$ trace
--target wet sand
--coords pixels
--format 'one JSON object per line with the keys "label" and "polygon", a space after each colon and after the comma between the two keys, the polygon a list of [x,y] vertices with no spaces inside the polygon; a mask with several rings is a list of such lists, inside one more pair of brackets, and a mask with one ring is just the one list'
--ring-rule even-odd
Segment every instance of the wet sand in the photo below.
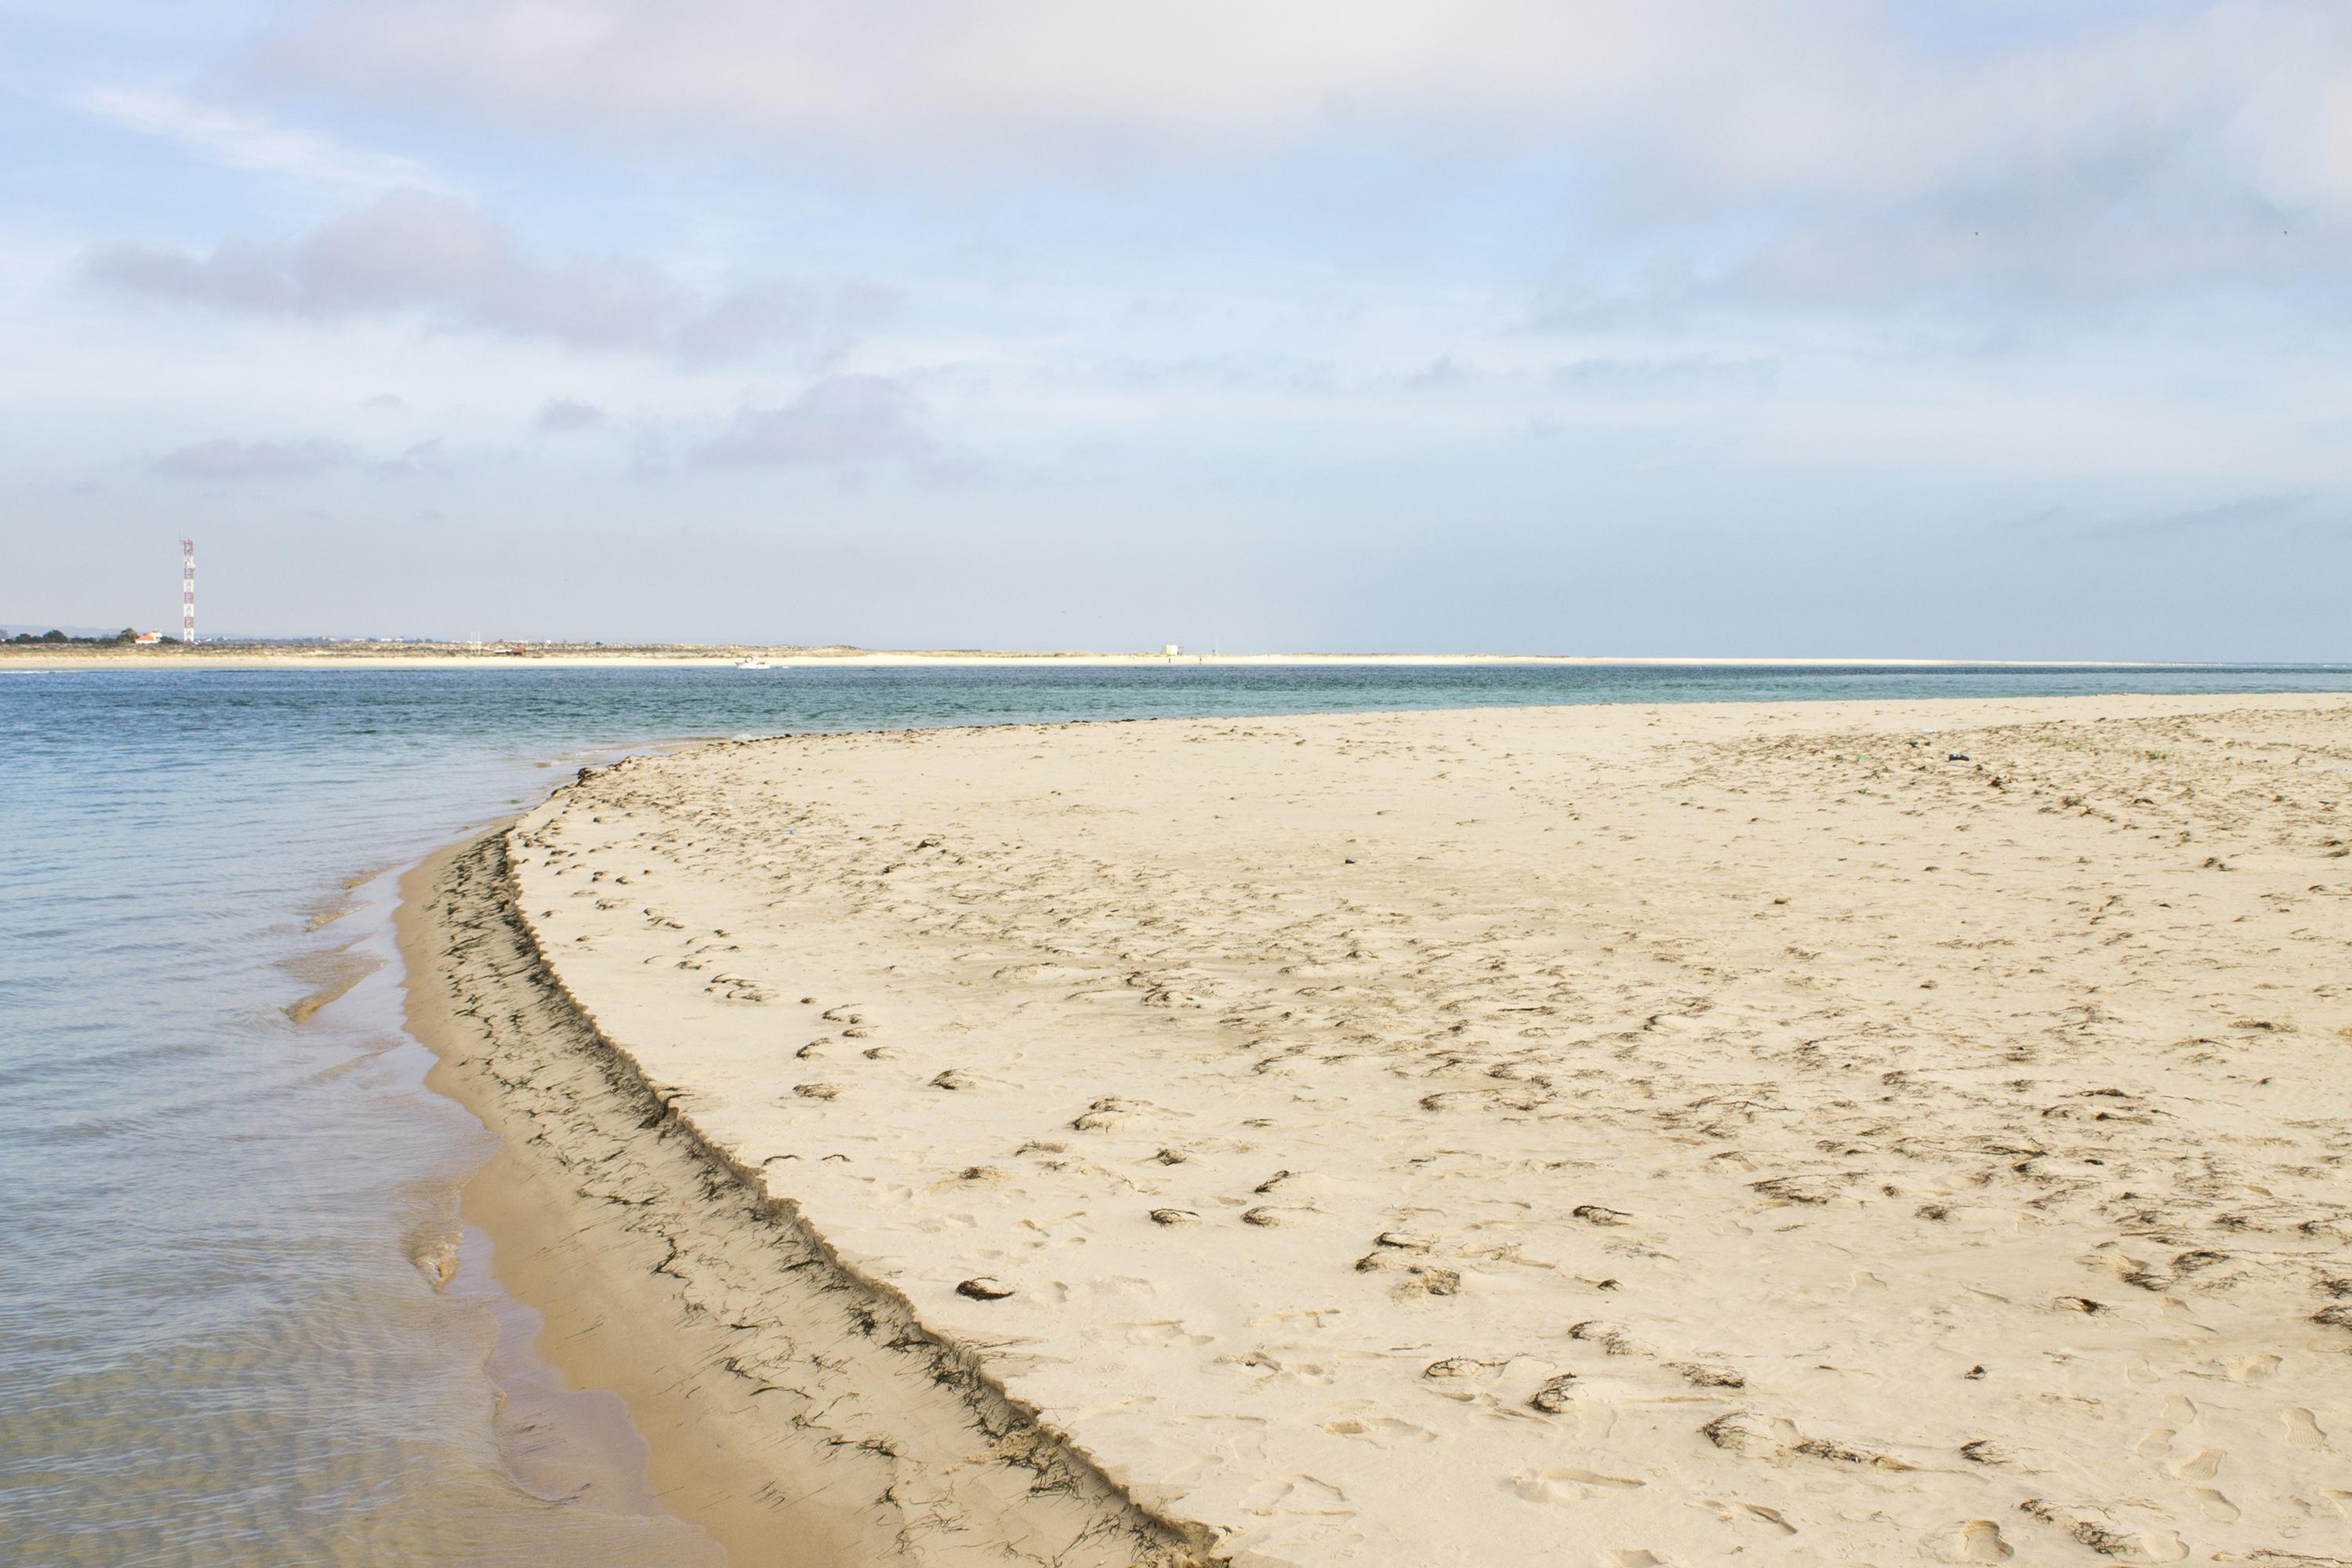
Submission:
{"label": "wet sand", "polygon": [[461,1216],[490,1237],[499,1284],[544,1316],[536,1348],[576,1386],[618,1393],[651,1450],[650,1484],[662,1504],[709,1531],[736,1568],[848,1568],[869,1563],[1177,1563],[1195,1558],[974,1375],[964,1356],[924,1332],[896,1297],[847,1273],[788,1211],[763,1200],[651,1093],[628,1061],[586,1024],[546,970],[508,891],[502,831],[436,853],[404,877],[399,937],[409,980],[408,1028],[442,1058],[427,1082],[475,1111],[502,1142],[462,1192]]}
{"label": "wet sand", "polygon": [[[734,1544],[767,1541],[814,1480],[845,1508],[839,1561],[929,1561],[991,1531],[1083,1539],[1110,1563],[1190,1551],[1119,1496],[1239,1563],[2341,1562],[2352,1512],[2352,702],[2296,695],[1597,708],[1046,726],[723,743],[587,773],[513,830],[418,873],[411,902],[460,1005],[438,1024],[453,1088],[509,1137],[477,1189],[539,1183],[537,1293],[576,1301],[579,1377],[625,1379],[666,1496]],[[864,1421],[816,1441],[735,1385],[786,1387],[801,1411]],[[928,1539],[904,1526],[924,1486],[971,1511]],[[717,1337],[758,1331],[792,1345],[730,1364]],[[1043,1454],[1070,1482],[1005,1489],[1003,1475]],[[990,1424],[1034,1413],[1013,1458]]]}

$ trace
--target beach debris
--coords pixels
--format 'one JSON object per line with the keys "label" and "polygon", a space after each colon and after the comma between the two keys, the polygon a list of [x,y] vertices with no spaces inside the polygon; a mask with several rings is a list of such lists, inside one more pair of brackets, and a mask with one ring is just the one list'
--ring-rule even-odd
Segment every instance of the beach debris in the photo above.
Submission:
{"label": "beach debris", "polygon": [[1198,1212],[1171,1207],[1163,1207],[1150,1210],[1150,1218],[1156,1224],[1162,1226],[1178,1226],[1196,1223],[1199,1218]]}
{"label": "beach debris", "polygon": [[1073,1130],[1085,1131],[1104,1131],[1115,1127],[1122,1117],[1137,1109],[1136,1103],[1116,1097],[1103,1097],[1093,1101],[1087,1111],[1068,1123]]}
{"label": "beach debris", "polygon": [[1528,1405],[1538,1412],[1548,1415],[1562,1414],[1570,1406],[1572,1387],[1576,1380],[1573,1373],[1560,1373],[1546,1381],[1529,1398]]}
{"label": "beach debris", "polygon": [[1597,1320],[1588,1320],[1571,1326],[1568,1331],[1571,1339],[1598,1344],[1610,1355],[1650,1354],[1649,1348],[1633,1336],[1621,1326]]}
{"label": "beach debris", "polygon": [[1778,1202],[1799,1205],[1823,1205],[1830,1203],[1835,1188],[1832,1179],[1824,1176],[1792,1175],[1763,1179],[1748,1184],[1750,1189]]}
{"label": "beach debris", "polygon": [[1717,1447],[1780,1466],[1800,1456],[1842,1464],[1859,1465],[1887,1471],[1909,1470],[1916,1467],[1892,1456],[1864,1450],[1828,1439],[1805,1436],[1794,1424],[1782,1417],[1765,1417],[1749,1411],[1735,1411],[1712,1420],[1701,1428],[1701,1434]]}
{"label": "beach debris", "polygon": [[956,1288],[957,1294],[977,1300],[996,1300],[1007,1298],[1014,1294],[1013,1289],[992,1276],[978,1276],[961,1281]]}
{"label": "beach debris", "polygon": [[1486,1364],[1474,1358],[1464,1356],[1452,1356],[1432,1363],[1424,1370],[1423,1374],[1425,1378],[1441,1380],[1456,1379],[1478,1376],[1486,1370]]}
{"label": "beach debris", "polygon": [[1949,752],[1947,757],[1947,763],[1965,763],[1972,760],[1968,754],[1956,752]]}
{"label": "beach debris", "polygon": [[1391,1294],[1393,1300],[1404,1300],[1425,1297],[1450,1297],[1461,1293],[1462,1277],[1456,1270],[1433,1266],[1413,1265],[1406,1268],[1405,1276],[1391,1288]]}
{"label": "beach debris", "polygon": [[945,1090],[960,1090],[972,1087],[975,1081],[970,1075],[960,1069],[950,1068],[936,1075],[929,1082],[931,1087]]}
{"label": "beach debris", "polygon": [[2170,1562],[2188,1555],[2176,1536],[2169,1532],[2125,1535],[2074,1508],[2033,1497],[2017,1504],[2018,1510],[2036,1521],[2064,1529],[2074,1540],[2101,1555],[2141,1561]]}
{"label": "beach debris", "polygon": [[1621,1226],[1633,1216],[1626,1213],[1595,1204],[1581,1204],[1571,1209],[1571,1216],[1595,1226]]}
{"label": "beach debris", "polygon": [[802,1098],[819,1100],[830,1100],[835,1099],[841,1091],[839,1085],[819,1082],[811,1082],[794,1085],[793,1093]]}

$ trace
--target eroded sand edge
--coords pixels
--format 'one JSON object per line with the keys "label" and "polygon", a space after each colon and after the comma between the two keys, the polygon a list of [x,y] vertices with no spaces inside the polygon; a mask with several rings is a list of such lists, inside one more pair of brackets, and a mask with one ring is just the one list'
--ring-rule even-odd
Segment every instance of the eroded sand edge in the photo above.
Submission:
{"label": "eroded sand edge", "polygon": [[710,1531],[739,1568],[840,1568],[866,1563],[1188,1564],[1208,1560],[1128,1502],[975,1373],[970,1357],[915,1325],[903,1302],[850,1275],[791,1213],[764,1202],[581,1014],[546,965],[513,901],[502,829],[438,852],[404,879],[401,922],[411,1030],[442,1058],[429,1082],[480,1115],[502,1144],[464,1190],[463,1216],[492,1236],[501,1284],[546,1317],[540,1349],[578,1384],[619,1392],[651,1447],[652,1484],[668,1505]]}

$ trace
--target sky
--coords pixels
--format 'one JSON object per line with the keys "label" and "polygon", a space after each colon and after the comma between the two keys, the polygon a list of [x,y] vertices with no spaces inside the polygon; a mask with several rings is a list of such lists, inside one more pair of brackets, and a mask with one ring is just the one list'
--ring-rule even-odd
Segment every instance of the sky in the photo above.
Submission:
{"label": "sky", "polygon": [[196,537],[207,633],[721,640],[908,647],[2200,659],[2352,659],[2352,5],[2314,3],[1427,0],[0,0],[0,622],[176,627],[180,538]]}

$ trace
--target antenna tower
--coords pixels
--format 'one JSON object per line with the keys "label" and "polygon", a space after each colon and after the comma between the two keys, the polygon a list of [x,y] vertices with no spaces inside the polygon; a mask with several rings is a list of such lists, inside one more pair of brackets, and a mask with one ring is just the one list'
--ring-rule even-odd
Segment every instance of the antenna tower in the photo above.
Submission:
{"label": "antenna tower", "polygon": [[195,547],[193,540],[184,538],[182,542],[183,556],[183,618],[181,638],[184,644],[193,645],[196,641],[195,627]]}

